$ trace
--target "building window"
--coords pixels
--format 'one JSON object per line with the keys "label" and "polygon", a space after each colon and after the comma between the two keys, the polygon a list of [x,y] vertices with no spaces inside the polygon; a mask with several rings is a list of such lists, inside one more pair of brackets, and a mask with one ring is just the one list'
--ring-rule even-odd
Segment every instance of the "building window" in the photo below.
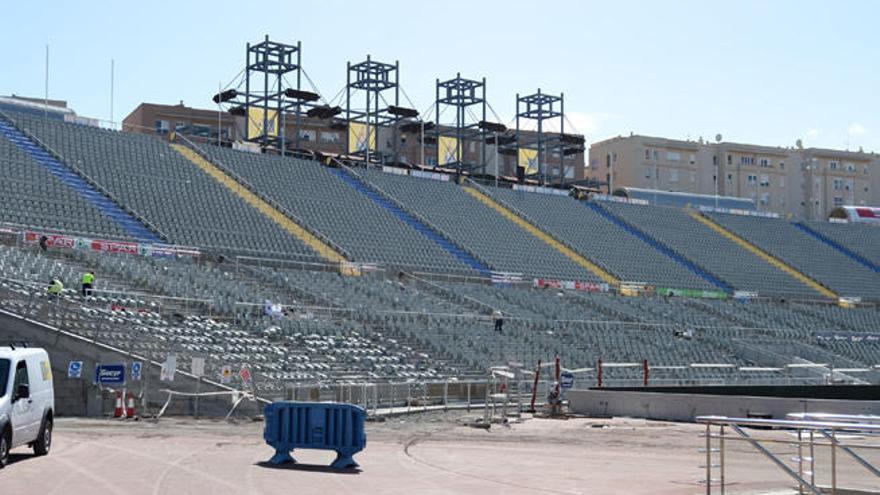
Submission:
{"label": "building window", "polygon": [[155,132],[159,134],[168,134],[170,127],[169,122],[165,120],[155,120]]}
{"label": "building window", "polygon": [[316,132],[312,130],[299,130],[298,133],[299,139],[302,141],[311,142],[315,142],[316,138]]}
{"label": "building window", "polygon": [[769,176],[765,174],[766,175],[761,175],[760,180],[760,185],[763,187],[769,187],[770,185],[770,180]]}
{"label": "building window", "polygon": [[843,206],[843,198],[839,196],[835,196],[833,199],[834,206],[837,207]]}
{"label": "building window", "polygon": [[771,167],[772,163],[770,159],[766,158],[761,158],[759,161],[759,165],[762,167]]}
{"label": "building window", "polygon": [[681,160],[681,154],[678,152],[668,152],[667,151],[666,156],[667,161],[672,161],[677,162]]}
{"label": "building window", "polygon": [[691,164],[695,164],[696,162],[695,154],[690,154],[689,157],[689,163]]}
{"label": "building window", "polygon": [[747,184],[751,186],[755,186],[757,183],[757,175],[749,174],[747,177]]}
{"label": "building window", "polygon": [[786,169],[785,168],[785,163],[783,162],[779,162],[779,168],[782,170]]}
{"label": "building window", "polygon": [[658,160],[658,151],[656,150],[652,150],[652,156],[654,161]]}
{"label": "building window", "polygon": [[728,154],[727,157],[727,163],[728,165],[732,165],[732,155]]}
{"label": "building window", "polygon": [[651,150],[648,148],[646,148],[645,151],[645,160],[650,160],[651,154]]}
{"label": "building window", "polygon": [[755,162],[754,157],[741,156],[740,159],[741,165],[754,165]]}
{"label": "building window", "polygon": [[652,176],[652,171],[651,167],[645,167],[644,170],[646,179],[650,179]]}
{"label": "building window", "polygon": [[669,182],[677,183],[679,179],[679,172],[677,169],[674,169],[670,170],[669,178]]}
{"label": "building window", "polygon": [[845,168],[847,172],[851,172],[855,171],[856,168],[854,164],[852,163],[846,163],[845,166]]}
{"label": "building window", "polygon": [[762,193],[760,199],[760,203],[765,205],[770,203],[770,197],[769,193]]}
{"label": "building window", "polygon": [[338,144],[340,141],[340,134],[335,132],[320,132],[320,138],[322,143],[331,144]]}
{"label": "building window", "polygon": [[832,182],[834,191],[835,190],[841,190],[843,187],[843,180],[838,178],[834,178]]}
{"label": "building window", "polygon": [[828,163],[830,171],[831,170],[837,170],[838,168],[839,163],[836,161],[829,161]]}

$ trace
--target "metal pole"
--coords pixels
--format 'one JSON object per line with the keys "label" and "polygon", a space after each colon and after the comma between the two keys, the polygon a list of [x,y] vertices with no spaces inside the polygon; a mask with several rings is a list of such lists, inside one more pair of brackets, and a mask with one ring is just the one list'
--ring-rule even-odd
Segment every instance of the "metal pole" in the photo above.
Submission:
{"label": "metal pole", "polygon": [[705,465],[706,474],[705,478],[706,492],[707,495],[711,495],[711,425],[707,423],[706,428],[705,436],[706,440],[705,449],[706,454]]}
{"label": "metal pole", "polygon": [[836,434],[836,430],[832,429],[831,434],[831,481],[832,485],[831,488],[831,495],[837,495],[837,462],[836,455],[837,447]]}
{"label": "metal pole", "polygon": [[48,118],[48,99],[49,77],[49,46],[47,43],[45,54],[45,69],[44,92],[44,118]]}
{"label": "metal pole", "polygon": [[114,115],[114,101],[115,79],[115,63],[114,59],[111,59],[110,82],[110,119],[111,127],[115,128]]}
{"label": "metal pole", "polygon": [[721,495],[725,495],[725,444],[724,429],[724,425],[720,425],[719,432],[720,432],[719,445],[719,458],[720,456],[719,469],[720,487]]}

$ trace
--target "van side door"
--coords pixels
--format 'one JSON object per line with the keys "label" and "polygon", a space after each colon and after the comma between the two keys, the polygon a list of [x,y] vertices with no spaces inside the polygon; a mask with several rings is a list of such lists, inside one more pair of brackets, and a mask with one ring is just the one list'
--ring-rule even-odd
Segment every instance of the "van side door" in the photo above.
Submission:
{"label": "van side door", "polygon": [[13,428],[13,432],[12,447],[16,447],[30,442],[34,440],[36,433],[36,429],[40,425],[34,426],[34,408],[32,398],[28,398],[18,397],[18,392],[20,385],[25,385],[30,386],[30,379],[26,360],[20,360],[15,366],[13,386],[11,392],[12,404],[10,417]]}

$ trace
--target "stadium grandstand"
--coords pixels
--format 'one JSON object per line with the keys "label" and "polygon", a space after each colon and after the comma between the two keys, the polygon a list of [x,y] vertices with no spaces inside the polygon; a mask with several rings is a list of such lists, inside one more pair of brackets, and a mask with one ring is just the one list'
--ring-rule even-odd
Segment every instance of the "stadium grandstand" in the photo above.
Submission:
{"label": "stadium grandstand", "polygon": [[[868,223],[803,222],[756,211],[754,200],[625,188],[607,197],[580,179],[566,176],[567,157],[583,153],[582,136],[522,134],[486,121],[427,134],[424,124],[398,102],[376,114],[347,111],[350,121],[340,123],[340,110],[310,91],[295,86],[285,90],[284,111],[314,119],[327,116],[326,129],[345,129],[342,150],[314,149],[273,132],[267,105],[283,101],[263,94],[259,100],[229,89],[215,96],[242,125],[230,132],[186,132],[194,126],[110,129],[78,116],[63,103],[13,97],[0,99],[0,166],[3,176],[0,306],[115,347],[153,359],[205,357],[209,376],[228,366],[251,366],[258,389],[273,394],[303,383],[463,380],[485,377],[489,367],[515,361],[529,367],[559,357],[570,369],[584,369],[585,380],[626,383],[641,380],[641,367],[611,366],[602,377],[596,363],[650,365],[657,384],[872,382],[880,376],[880,230]],[[371,142],[402,126],[419,132],[417,141],[433,140],[437,160],[401,159],[406,152]],[[83,297],[74,287],[55,302],[46,294],[46,282],[61,277],[70,290],[85,270],[98,274],[96,291]],[[468,140],[493,144],[492,153],[462,154]],[[501,170],[500,156],[516,155],[513,169]],[[369,61],[373,70],[394,71],[396,66]],[[557,101],[539,92],[532,102]],[[792,363],[800,363],[807,372],[791,373]]]}

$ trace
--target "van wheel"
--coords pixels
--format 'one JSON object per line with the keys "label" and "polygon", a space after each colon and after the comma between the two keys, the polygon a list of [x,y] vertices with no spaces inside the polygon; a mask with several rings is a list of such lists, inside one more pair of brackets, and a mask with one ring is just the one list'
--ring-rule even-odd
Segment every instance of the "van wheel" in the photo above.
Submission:
{"label": "van wheel", "polygon": [[3,432],[0,436],[0,470],[7,465],[9,459],[10,441],[10,436],[7,432]]}
{"label": "van wheel", "polygon": [[34,453],[39,456],[48,454],[51,446],[53,422],[50,416],[44,419],[38,439],[34,441],[33,445]]}

